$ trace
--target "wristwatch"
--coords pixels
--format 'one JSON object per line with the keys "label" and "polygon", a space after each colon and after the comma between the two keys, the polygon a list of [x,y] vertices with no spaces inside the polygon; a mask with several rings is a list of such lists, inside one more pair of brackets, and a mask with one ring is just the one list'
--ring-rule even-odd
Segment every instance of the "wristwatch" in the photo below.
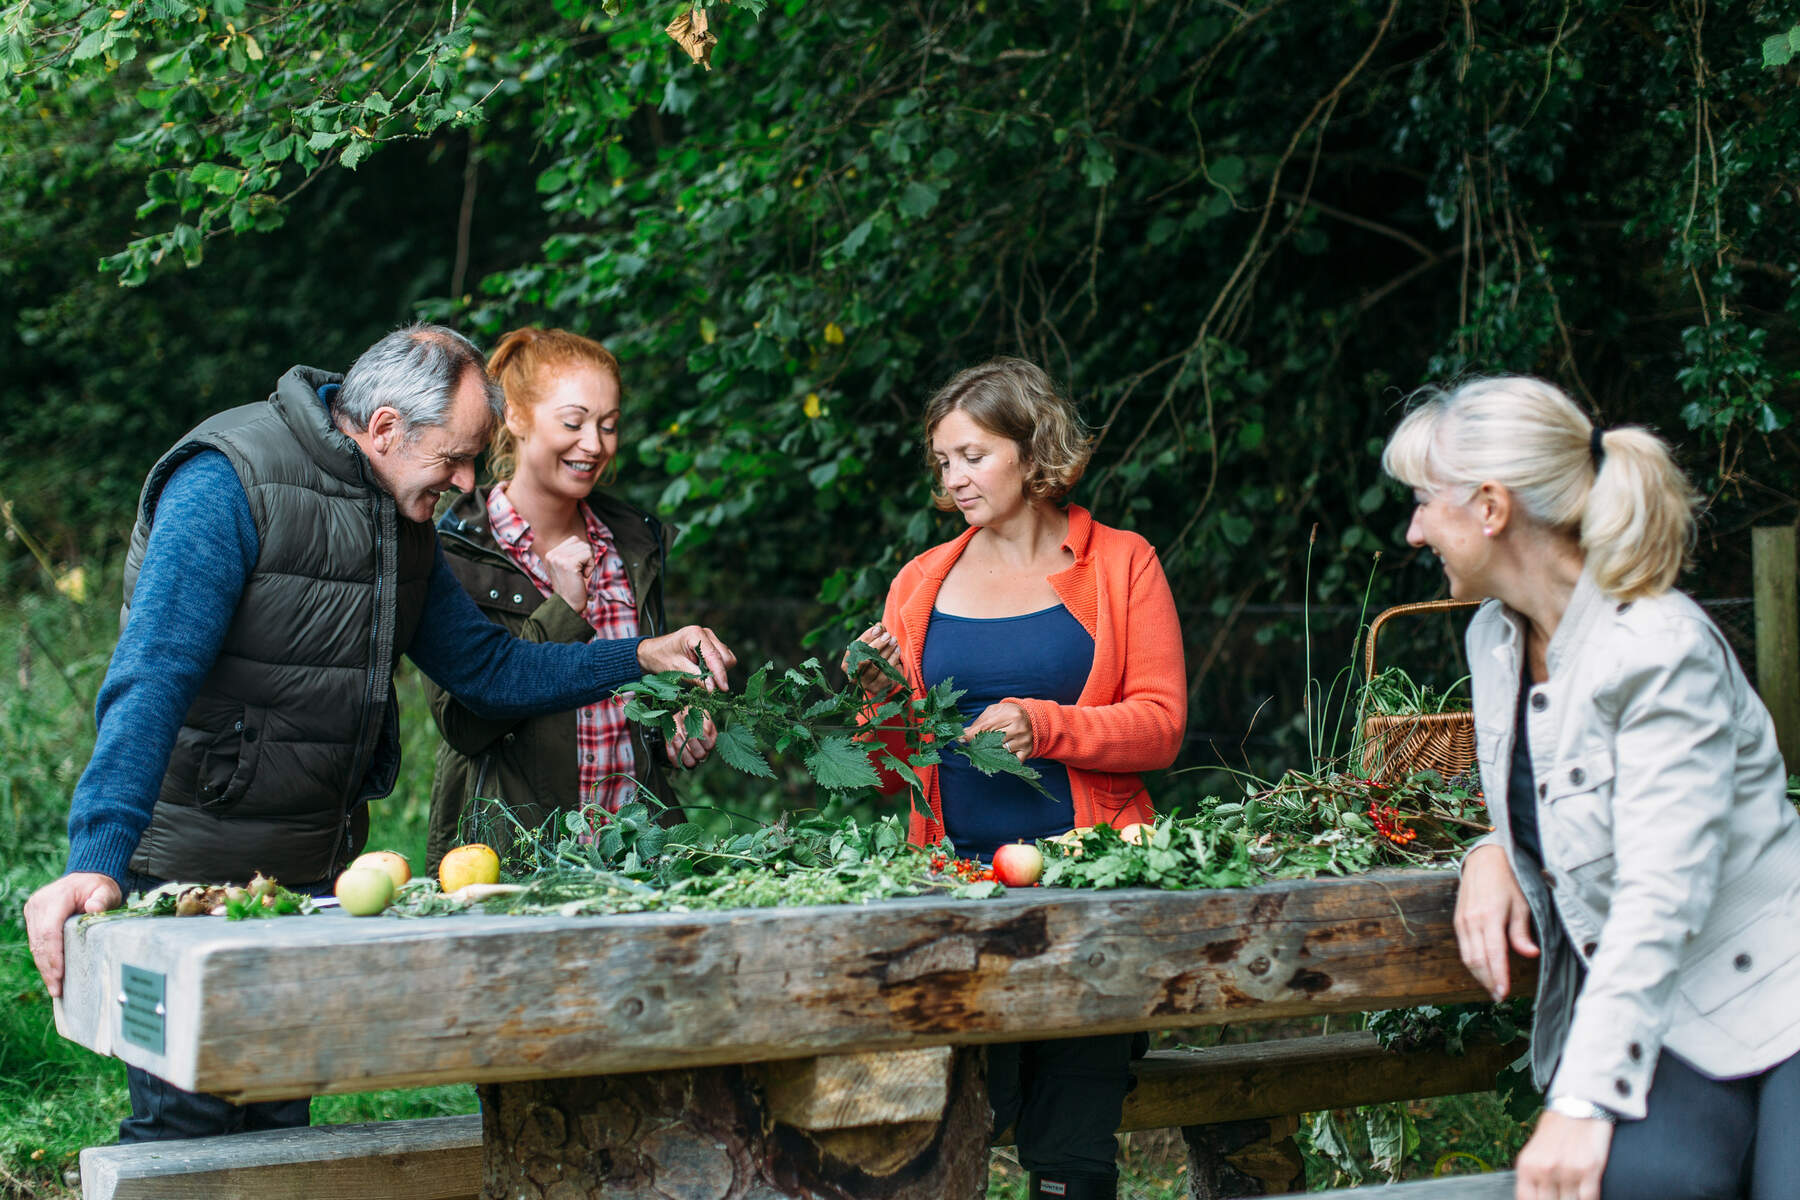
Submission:
{"label": "wristwatch", "polygon": [[1610,1110],[1591,1102],[1567,1096],[1552,1096],[1546,1103],[1546,1110],[1561,1115],[1577,1119],[1590,1120],[1599,1120],[1611,1125],[1617,1122],[1617,1115]]}

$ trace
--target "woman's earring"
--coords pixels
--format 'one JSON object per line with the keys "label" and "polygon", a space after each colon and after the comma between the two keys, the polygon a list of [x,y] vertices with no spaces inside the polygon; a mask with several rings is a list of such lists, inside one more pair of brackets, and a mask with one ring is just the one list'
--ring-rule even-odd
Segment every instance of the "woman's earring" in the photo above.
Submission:
{"label": "woman's earring", "polygon": [[1494,529],[1491,527],[1483,527],[1483,535],[1490,538],[1494,536]]}

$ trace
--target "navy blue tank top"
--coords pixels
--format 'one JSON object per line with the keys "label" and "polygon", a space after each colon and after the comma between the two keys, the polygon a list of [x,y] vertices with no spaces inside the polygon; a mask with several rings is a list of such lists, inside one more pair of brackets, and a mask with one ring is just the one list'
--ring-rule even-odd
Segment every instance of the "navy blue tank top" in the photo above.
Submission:
{"label": "navy blue tank top", "polygon": [[[923,647],[922,680],[928,689],[948,678],[965,691],[957,705],[965,720],[972,720],[989,706],[1008,697],[1039,699],[1072,706],[1079,698],[1093,666],[1094,640],[1066,608],[1060,604],[1038,612],[1007,618],[967,618],[933,610]],[[945,831],[961,855],[988,861],[1001,843],[1053,836],[1073,828],[1074,812],[1068,773],[1060,763],[1039,757],[1028,760],[1053,798],[1047,798],[1021,780],[1007,776],[985,776],[949,747],[937,772]]]}

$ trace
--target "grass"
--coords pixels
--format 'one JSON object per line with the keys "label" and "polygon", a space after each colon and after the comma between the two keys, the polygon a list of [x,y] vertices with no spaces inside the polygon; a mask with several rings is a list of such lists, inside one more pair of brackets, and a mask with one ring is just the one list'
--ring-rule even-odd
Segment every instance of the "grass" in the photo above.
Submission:
{"label": "grass", "polygon": [[[128,1108],[123,1066],[65,1041],[55,1032],[51,1006],[32,965],[22,929],[22,905],[31,891],[59,875],[65,860],[67,801],[92,749],[91,705],[116,636],[117,572],[90,572],[84,598],[46,588],[28,563],[25,576],[0,577],[0,666],[9,684],[0,694],[0,1140],[0,1197],[68,1197],[64,1177],[84,1146],[111,1143]],[[1489,1095],[1406,1105],[1421,1142],[1403,1165],[1408,1178],[1474,1159],[1498,1165],[1516,1153],[1522,1129]],[[371,848],[395,848],[422,865],[435,737],[418,674],[408,667],[399,672],[404,748],[403,771],[394,795],[372,813]],[[473,1087],[461,1085],[316,1098],[312,1109],[315,1123],[370,1121],[471,1112],[477,1107]],[[1185,1157],[1178,1134],[1165,1131],[1121,1137],[1122,1196],[1129,1200],[1173,1200],[1187,1194]],[[701,773],[686,798],[766,819],[783,806],[810,802],[801,781],[787,780],[778,792],[742,793],[743,776],[722,771]],[[988,1196],[999,1200],[1022,1194],[1025,1179],[1009,1152],[994,1158]],[[1309,1180],[1314,1188],[1346,1183],[1321,1156],[1310,1155]],[[1189,1031],[1193,1040],[1243,1039],[1243,1029]]]}

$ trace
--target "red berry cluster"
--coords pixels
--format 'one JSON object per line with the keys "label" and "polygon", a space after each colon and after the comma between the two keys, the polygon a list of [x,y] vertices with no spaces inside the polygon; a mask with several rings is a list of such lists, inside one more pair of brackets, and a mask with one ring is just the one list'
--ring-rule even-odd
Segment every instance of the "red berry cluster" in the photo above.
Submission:
{"label": "red berry cluster", "polygon": [[984,867],[976,860],[960,858],[952,858],[940,851],[933,851],[928,862],[933,873],[952,875],[963,883],[991,881],[995,878],[991,868]]}
{"label": "red berry cluster", "polygon": [[1397,809],[1391,804],[1382,804],[1376,799],[1371,799],[1368,810],[1368,815],[1380,836],[1394,845],[1404,847],[1418,837],[1417,832],[1403,824]]}

